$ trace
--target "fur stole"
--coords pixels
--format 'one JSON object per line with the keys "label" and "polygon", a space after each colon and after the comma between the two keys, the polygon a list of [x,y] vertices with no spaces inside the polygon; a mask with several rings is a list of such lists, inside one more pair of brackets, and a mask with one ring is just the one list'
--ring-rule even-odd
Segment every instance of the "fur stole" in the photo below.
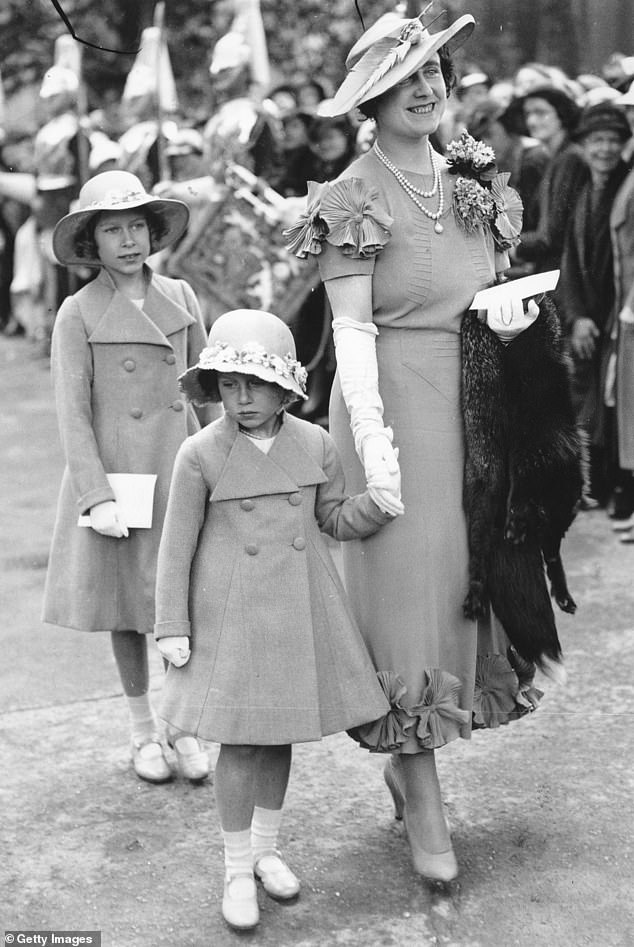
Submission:
{"label": "fur stole", "polygon": [[561,650],[545,574],[550,578],[550,592],[562,610],[573,613],[577,607],[568,591],[560,551],[561,540],[575,516],[582,489],[581,452],[570,398],[567,364],[563,353],[559,320],[553,301],[546,297],[541,301],[539,317],[507,346],[471,311],[465,315],[462,328],[463,404],[466,446],[464,501],[468,527],[470,585],[464,604],[465,615],[472,619],[484,616],[490,604],[518,655],[548,671],[561,659]]}

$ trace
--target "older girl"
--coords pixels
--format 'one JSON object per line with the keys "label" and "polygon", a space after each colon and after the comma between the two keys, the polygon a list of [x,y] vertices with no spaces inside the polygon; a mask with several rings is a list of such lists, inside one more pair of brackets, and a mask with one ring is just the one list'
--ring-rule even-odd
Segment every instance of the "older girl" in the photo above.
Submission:
{"label": "older girl", "polygon": [[[60,432],[66,461],[57,512],[45,592],[44,621],[68,628],[109,633],[130,716],[133,764],[138,777],[155,783],[172,777],[150,701],[146,635],[153,629],[156,558],[174,457],[183,440],[200,427],[194,411],[179,395],[177,377],[196,360],[206,338],[196,298],[187,283],[156,275],[145,263],[150,254],[176,241],[188,225],[188,207],[177,200],[157,200],[145,192],[138,178],[128,172],[110,171],[90,179],[80,191],[79,208],[60,220],[54,232],[54,250],[61,264],[98,267],[96,279],[65,300],[58,312],[52,338],[52,367]],[[156,480],[151,528],[130,528],[107,474],[155,474]],[[208,774],[208,759],[191,735],[170,735],[184,775],[198,780]],[[77,525],[80,514],[89,516],[89,529]]]}

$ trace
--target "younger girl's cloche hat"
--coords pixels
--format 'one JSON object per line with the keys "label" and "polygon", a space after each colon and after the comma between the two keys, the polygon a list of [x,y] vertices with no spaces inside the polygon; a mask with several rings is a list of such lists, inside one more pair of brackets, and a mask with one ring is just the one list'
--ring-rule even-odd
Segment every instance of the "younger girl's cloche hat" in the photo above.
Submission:
{"label": "younger girl's cloche hat", "polygon": [[306,399],[307,371],[297,360],[294,338],[288,326],[276,316],[268,312],[248,309],[231,310],[220,316],[211,327],[207,346],[201,353],[197,364],[180,376],[178,384],[189,400],[199,405],[221,401],[217,385],[212,383],[211,390],[206,390],[201,386],[199,377],[200,371],[209,371],[253,375],[267,382],[275,383],[295,396],[290,400]]}
{"label": "younger girl's cloche hat", "polygon": [[79,193],[78,208],[65,216],[57,223],[53,235],[53,251],[61,264],[72,265],[101,266],[100,259],[77,255],[76,239],[91,217],[98,213],[133,209],[145,207],[160,214],[165,224],[166,233],[151,243],[153,253],[170,245],[184,233],[189,220],[189,209],[184,202],[171,199],[157,198],[146,192],[140,180],[134,174],[124,171],[112,170],[96,175],[85,183]]}
{"label": "younger girl's cloche hat", "polygon": [[379,96],[414,73],[435,53],[443,46],[451,53],[466,41],[474,29],[475,19],[466,13],[445,29],[432,33],[421,22],[426,10],[415,18],[404,18],[392,13],[385,14],[361,36],[351,49],[346,60],[347,75],[333,98],[322,104],[318,109],[318,114],[330,117],[347,113],[364,102]]}

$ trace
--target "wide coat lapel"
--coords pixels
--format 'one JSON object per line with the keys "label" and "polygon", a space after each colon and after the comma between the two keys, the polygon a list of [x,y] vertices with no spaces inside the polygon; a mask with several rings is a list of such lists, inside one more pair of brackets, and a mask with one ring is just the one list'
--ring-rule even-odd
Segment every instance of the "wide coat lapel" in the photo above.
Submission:
{"label": "wide coat lapel", "polygon": [[108,273],[104,269],[90,286],[94,299],[94,308],[96,318],[88,339],[89,343],[138,343],[172,347],[168,338],[196,321],[183,306],[176,302],[157,285],[158,280],[156,276],[150,281],[142,310],[117,289]]}
{"label": "wide coat lapel", "polygon": [[313,458],[299,438],[291,416],[287,416],[269,454],[264,453],[246,437],[239,435],[237,426],[225,418],[226,423],[235,428],[235,438],[226,462],[211,495],[211,502],[272,494],[296,492],[300,487],[327,482],[327,477],[319,463]]}

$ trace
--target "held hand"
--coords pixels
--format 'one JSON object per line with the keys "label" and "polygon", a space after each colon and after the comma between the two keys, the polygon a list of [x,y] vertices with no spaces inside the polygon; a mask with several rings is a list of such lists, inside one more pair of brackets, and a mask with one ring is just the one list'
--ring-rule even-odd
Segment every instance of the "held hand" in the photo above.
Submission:
{"label": "held hand", "polygon": [[388,433],[366,435],[363,441],[362,448],[362,456],[369,494],[378,507],[385,512],[393,516],[402,515],[404,511],[404,506],[401,500],[401,481],[400,468],[398,462],[398,449],[393,448]]}
{"label": "held hand", "polygon": [[575,321],[572,332],[571,343],[574,354],[581,359],[589,359],[593,356],[596,346],[596,340],[599,335],[599,330],[591,318],[582,318]]}
{"label": "held hand", "polygon": [[90,509],[90,524],[93,530],[103,535],[118,538],[129,537],[128,528],[117,504],[115,501],[106,501],[96,505]]}
{"label": "held hand", "polygon": [[164,659],[171,663],[174,667],[178,668],[184,666],[189,660],[191,654],[189,641],[189,637],[185,636],[171,636],[158,639],[157,644],[158,649]]}

